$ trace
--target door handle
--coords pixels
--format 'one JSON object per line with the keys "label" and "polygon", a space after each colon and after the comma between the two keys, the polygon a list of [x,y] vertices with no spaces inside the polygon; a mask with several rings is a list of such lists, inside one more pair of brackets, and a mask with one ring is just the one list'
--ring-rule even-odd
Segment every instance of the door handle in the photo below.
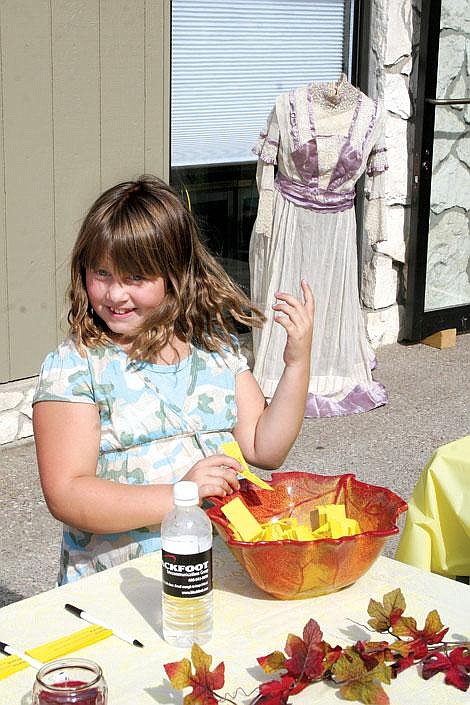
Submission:
{"label": "door handle", "polygon": [[433,105],[439,106],[446,105],[457,105],[470,104],[470,98],[448,99],[441,99],[425,98],[425,102],[427,102]]}

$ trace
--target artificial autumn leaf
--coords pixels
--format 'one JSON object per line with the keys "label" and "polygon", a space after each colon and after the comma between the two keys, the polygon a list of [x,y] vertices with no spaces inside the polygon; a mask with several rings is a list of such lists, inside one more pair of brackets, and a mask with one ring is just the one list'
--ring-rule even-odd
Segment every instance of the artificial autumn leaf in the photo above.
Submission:
{"label": "artificial autumn leaf", "polygon": [[407,655],[409,656],[400,657],[391,665],[392,673],[393,678],[397,677],[397,675],[411,666],[415,663],[414,655]]}
{"label": "artificial autumn leaf", "polygon": [[423,661],[422,673],[423,679],[428,679],[439,672],[445,672],[445,683],[453,686],[463,691],[467,691],[470,684],[470,649],[462,647],[457,647],[450,652],[448,656],[442,653],[438,652],[431,654]]}
{"label": "artificial autumn leaf", "polygon": [[[327,680],[339,687],[339,696],[349,700],[356,700],[367,705],[388,705],[389,698],[381,686],[410,666],[421,661],[423,677],[428,679],[440,671],[445,673],[445,682],[467,692],[470,686],[470,642],[462,642],[459,647],[448,653],[451,644],[442,640],[449,628],[444,628],[436,609],[428,613],[423,629],[418,629],[415,618],[401,616],[406,606],[401,591],[397,589],[384,595],[382,604],[372,599],[369,603],[369,624],[378,631],[386,631],[399,638],[391,643],[384,641],[359,641],[353,646],[333,648],[325,641],[318,623],[312,619],[304,627],[302,638],[289,633],[285,647],[286,657],[280,650],[256,659],[266,673],[286,670],[280,678],[259,686],[258,693],[249,705],[290,705],[289,698],[319,680]],[[184,705],[217,705],[222,699],[236,705],[234,698],[215,693],[224,685],[224,664],[220,663],[214,671],[210,670],[212,659],[195,643],[191,653],[192,663],[187,659],[164,665],[167,674],[176,690],[191,686],[192,692],[184,698]]]}
{"label": "artificial autumn leaf", "polygon": [[184,705],[216,705],[218,701],[213,692],[224,686],[224,662],[220,663],[211,673],[210,668],[212,661],[212,657],[204,652],[197,644],[193,644],[191,651],[191,659],[195,670],[192,674],[191,664],[187,658],[179,662],[175,662],[164,665],[165,670],[174,688],[180,690],[186,687],[192,687],[192,692],[186,695],[183,701]]}
{"label": "artificial autumn leaf", "polygon": [[163,666],[171,683],[176,690],[181,690],[191,685],[191,663],[188,658],[183,658],[181,661],[168,663]]}
{"label": "artificial autumn leaf", "polygon": [[400,656],[405,657],[409,655],[412,650],[412,643],[401,640],[397,640],[389,644],[389,648],[392,653],[398,653]]}
{"label": "artificial autumn leaf", "polygon": [[285,655],[279,651],[275,651],[263,657],[258,657],[257,660],[264,672],[268,674],[276,672],[284,668],[285,663],[286,659]]}
{"label": "artificial autumn leaf", "polygon": [[285,662],[285,667],[289,674],[297,677],[301,676],[311,681],[320,679],[325,671],[323,663],[324,653],[321,647],[322,641],[322,632],[316,620],[310,619],[305,626],[303,632],[303,639],[295,635],[289,634],[286,642],[285,651],[290,658]]}
{"label": "artificial autumn leaf", "polygon": [[261,696],[259,703],[263,705],[287,705],[289,696],[296,694],[308,686],[308,682],[296,683],[295,678],[285,673],[279,680],[275,680],[262,684],[259,688],[259,692]]}
{"label": "artificial autumn leaf", "polygon": [[401,589],[397,588],[396,589],[384,595],[382,604],[375,600],[371,599],[368,606],[368,612],[371,617],[368,622],[372,629],[379,632],[387,631],[400,618],[406,607],[406,605]]}
{"label": "artificial autumn leaf", "polygon": [[392,632],[394,636],[408,636],[412,637],[414,641],[418,640],[425,644],[435,644],[441,642],[443,637],[447,632],[449,628],[444,628],[437,610],[432,610],[426,617],[424,628],[421,630],[417,629],[416,620],[412,617],[400,617],[393,626]]}
{"label": "artificial autumn leaf", "polygon": [[308,648],[313,644],[319,644],[322,640],[323,634],[319,626],[315,619],[310,619],[305,626],[303,630],[303,639]]}
{"label": "artificial autumn leaf", "polygon": [[321,645],[323,652],[324,670],[325,668],[324,674],[331,669],[331,668],[336,662],[342,654],[342,649],[339,645],[332,647],[326,642],[322,640]]}
{"label": "artificial autumn leaf", "polygon": [[388,705],[389,699],[382,687],[381,682],[390,682],[390,668],[381,663],[369,672],[360,655],[352,649],[348,649],[338,660],[333,668],[333,672],[335,680],[340,686],[340,695],[348,700],[357,700],[367,705]]}
{"label": "artificial autumn leaf", "polygon": [[390,651],[389,644],[387,641],[374,642],[370,641],[357,641],[353,647],[360,655],[368,670],[371,670],[380,663],[382,663],[386,660],[393,660],[393,657]]}

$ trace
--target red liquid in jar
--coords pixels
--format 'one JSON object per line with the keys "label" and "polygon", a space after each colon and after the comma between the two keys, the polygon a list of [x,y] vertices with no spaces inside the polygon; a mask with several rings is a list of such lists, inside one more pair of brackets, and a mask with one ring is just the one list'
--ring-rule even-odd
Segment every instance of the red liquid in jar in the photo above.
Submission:
{"label": "red liquid in jar", "polygon": [[[74,692],[49,692],[43,691],[39,693],[39,698],[38,705],[72,705],[76,703],[79,705],[101,705],[102,701],[102,697],[97,688],[92,686],[88,689]],[[86,685],[86,682],[80,681],[68,680],[69,681],[58,682],[51,685],[55,688],[75,688]]]}

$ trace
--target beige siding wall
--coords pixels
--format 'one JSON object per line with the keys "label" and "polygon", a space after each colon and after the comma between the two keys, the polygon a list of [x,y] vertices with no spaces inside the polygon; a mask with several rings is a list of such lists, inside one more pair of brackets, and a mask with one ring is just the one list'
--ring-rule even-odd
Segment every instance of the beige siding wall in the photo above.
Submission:
{"label": "beige siding wall", "polygon": [[66,309],[65,294],[70,250],[84,212],[98,194],[112,184],[148,172],[168,178],[169,152],[169,0],[0,0],[0,383],[35,375],[44,356],[63,337]]}

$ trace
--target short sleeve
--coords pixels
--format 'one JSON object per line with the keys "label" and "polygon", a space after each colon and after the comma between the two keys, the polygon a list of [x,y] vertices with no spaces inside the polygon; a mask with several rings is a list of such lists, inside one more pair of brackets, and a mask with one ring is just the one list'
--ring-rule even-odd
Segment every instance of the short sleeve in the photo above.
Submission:
{"label": "short sleeve", "polygon": [[274,106],[268,118],[265,130],[261,131],[256,143],[252,149],[253,153],[257,155],[259,159],[268,164],[277,164],[277,155],[279,147],[279,126],[278,124],[276,108]]}
{"label": "short sleeve", "polygon": [[37,385],[33,399],[33,404],[40,401],[63,401],[95,404],[95,399],[92,381],[92,377],[88,357],[82,357],[79,353],[73,342],[69,340],[61,344],[56,351],[49,353],[42,364]]}
{"label": "short sleeve", "polygon": [[235,351],[227,349],[229,348],[224,349],[224,359],[227,365],[235,376],[245,371],[250,369],[248,363],[246,356],[242,353],[240,342],[238,338],[234,337]]}

